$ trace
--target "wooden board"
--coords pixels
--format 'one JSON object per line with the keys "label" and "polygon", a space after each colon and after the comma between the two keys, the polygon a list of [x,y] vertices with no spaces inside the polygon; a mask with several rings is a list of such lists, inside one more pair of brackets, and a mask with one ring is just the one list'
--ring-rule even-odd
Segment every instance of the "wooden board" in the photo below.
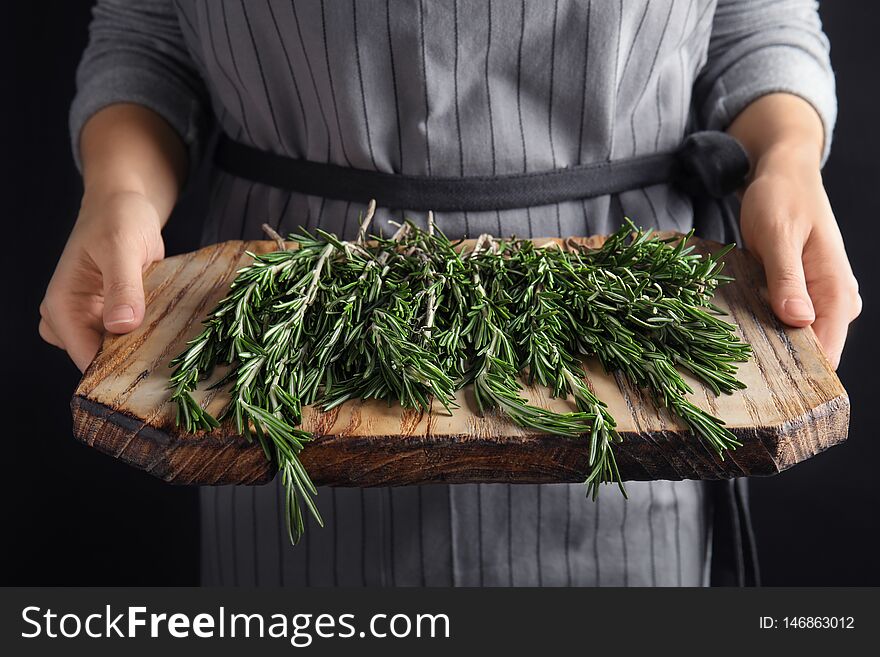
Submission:
{"label": "wooden board", "polygon": [[[604,374],[596,363],[587,363],[593,387],[617,419],[624,442],[615,449],[624,480],[679,479],[714,479],[777,473],[846,439],[850,409],[847,394],[820,350],[812,330],[781,327],[765,301],[763,271],[750,255],[737,249],[727,256],[727,272],[738,280],[720,291],[715,303],[727,309],[754,351],[754,359],[740,368],[740,377],[749,387],[736,394],[717,397],[694,380],[694,402],[722,418],[745,444],[722,460],[624,380]],[[259,447],[247,443],[227,424],[209,434],[186,435],[174,426],[174,408],[168,401],[168,363],[199,330],[201,320],[227,290],[235,271],[251,261],[244,251],[264,252],[277,248],[273,242],[230,242],[219,244],[159,262],[146,272],[147,310],[143,326],[128,335],[106,337],[100,353],[85,374],[72,399],[75,435],[84,443],[172,483],[198,484],[265,483],[275,475]],[[317,436],[301,456],[316,484],[351,486],[403,485],[433,482],[509,482],[538,483],[583,481],[588,466],[585,441],[527,431],[496,415],[476,416],[467,388],[459,393],[461,408],[449,417],[439,405],[426,412],[407,411],[378,402],[350,402],[326,414],[310,408],[304,412],[304,427]],[[526,397],[547,408],[570,409],[570,402],[549,399],[541,389],[526,389]],[[197,395],[216,416],[229,400],[225,392],[217,391]],[[715,249],[720,245],[694,240],[700,250]],[[603,238],[593,237],[578,241],[598,246]]]}

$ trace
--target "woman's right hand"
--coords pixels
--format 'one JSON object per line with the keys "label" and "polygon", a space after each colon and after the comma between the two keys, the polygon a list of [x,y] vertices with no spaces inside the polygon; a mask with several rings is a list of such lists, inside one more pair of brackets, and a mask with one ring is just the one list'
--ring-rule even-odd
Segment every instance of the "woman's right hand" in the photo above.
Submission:
{"label": "woman's right hand", "polygon": [[162,222],[157,211],[144,195],[134,192],[119,192],[110,194],[85,194],[78,218],[54,272],[41,305],[39,331],[44,340],[66,351],[78,368],[83,372],[98,352],[104,331],[119,334],[127,333],[139,326],[144,319],[145,307],[142,275],[148,265],[164,257],[164,246],[161,234]]}

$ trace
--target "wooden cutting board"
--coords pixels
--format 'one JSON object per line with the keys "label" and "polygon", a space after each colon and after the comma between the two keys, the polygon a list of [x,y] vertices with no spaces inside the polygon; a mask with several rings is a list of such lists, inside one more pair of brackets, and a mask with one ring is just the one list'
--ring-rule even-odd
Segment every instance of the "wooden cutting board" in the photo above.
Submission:
{"label": "wooden cutting board", "polygon": [[[714,301],[727,310],[754,351],[754,358],[740,368],[740,378],[749,385],[745,391],[718,397],[692,379],[694,402],[725,420],[744,445],[722,460],[620,377],[605,375],[596,362],[587,362],[590,380],[599,397],[609,405],[625,441],[615,448],[621,474],[625,480],[680,479],[712,479],[775,474],[846,439],[849,420],[848,395],[819,348],[812,330],[782,327],[765,301],[763,270],[748,253],[736,249],[726,257],[726,273],[736,277],[736,282],[722,288]],[[277,248],[273,241],[230,241],[164,260],[145,272],[147,311],[142,327],[127,335],[106,337],[100,352],[85,374],[72,399],[75,436],[86,444],[169,482],[189,484],[255,484],[269,481],[275,474],[258,446],[245,442],[228,423],[209,434],[186,435],[174,425],[174,408],[168,400],[169,363],[199,331],[201,320],[226,292],[237,270],[251,262],[245,251],[264,252]],[[305,408],[304,426],[317,437],[302,453],[303,462],[317,484],[348,486],[402,485],[435,482],[506,482],[539,483],[583,481],[588,466],[586,441],[525,431],[498,415],[477,416],[467,388],[459,393],[460,408],[450,417],[438,405],[425,412],[408,411],[379,402],[352,401],[328,413]],[[541,389],[527,389],[524,394],[539,405],[568,411],[570,402],[549,399]],[[229,399],[224,391],[197,394],[217,416]],[[693,240],[701,252],[717,249],[719,244]],[[577,240],[598,247],[604,238],[596,237]]]}

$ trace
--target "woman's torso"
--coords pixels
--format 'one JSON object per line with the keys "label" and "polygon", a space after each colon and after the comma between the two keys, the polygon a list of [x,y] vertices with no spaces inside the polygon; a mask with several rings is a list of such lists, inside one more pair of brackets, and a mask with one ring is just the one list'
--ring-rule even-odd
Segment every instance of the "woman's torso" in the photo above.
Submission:
{"label": "woman's torso", "polygon": [[[208,86],[217,120],[227,135],[263,149],[300,158],[392,173],[446,176],[533,172],[675,148],[688,130],[692,85],[706,58],[715,0],[510,2],[477,0],[421,1],[208,2],[179,3],[181,30]],[[609,232],[625,214],[641,224],[686,231],[694,221],[691,200],[665,185],[617,195],[515,211],[444,214],[437,219],[450,236],[490,233],[529,236]],[[206,240],[235,233],[225,220],[247,214],[243,234],[255,236],[266,219],[286,230],[302,223],[352,235],[361,207],[283,192],[219,175]]]}
{"label": "woman's torso", "polygon": [[[281,154],[384,172],[446,176],[532,172],[674,148],[688,130],[692,84],[704,61],[712,22],[714,0],[598,2],[504,2],[500,0],[225,2],[198,0],[178,5],[182,32],[209,88],[217,121],[230,137]],[[698,482],[633,482],[628,503],[609,489],[596,506],[579,486],[442,486],[363,490],[322,490],[318,500],[329,526],[322,530],[311,525],[305,544],[290,550],[282,530],[277,484],[257,489],[228,487],[203,490],[204,581],[229,584],[644,584],[699,584],[704,581],[708,537],[703,491]],[[695,221],[691,200],[663,185],[617,195],[515,211],[438,214],[438,223],[450,237],[488,233],[520,236],[579,235],[611,231],[625,214],[641,224],[686,231]],[[204,241],[261,237],[260,225],[267,220],[282,232],[315,225],[351,238],[362,206],[293,194],[216,172]],[[385,219],[420,216],[380,211],[376,227]]]}

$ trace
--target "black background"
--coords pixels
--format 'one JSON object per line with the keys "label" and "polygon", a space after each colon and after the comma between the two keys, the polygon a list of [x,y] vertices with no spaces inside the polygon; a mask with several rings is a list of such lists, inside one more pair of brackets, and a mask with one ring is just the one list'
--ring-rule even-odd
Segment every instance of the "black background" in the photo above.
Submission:
{"label": "black background", "polygon": [[[39,302],[76,214],[82,187],[70,154],[66,115],[74,90],[74,70],[86,41],[90,2],[66,1],[50,3],[9,3],[2,18],[4,72],[0,110],[0,192],[6,264],[0,290],[8,299],[0,324],[2,328],[3,443],[1,466],[0,583],[27,585],[147,585],[196,584],[198,575],[198,521],[195,489],[169,486],[79,444],[72,436],[68,402],[79,374],[63,353],[40,342],[37,332]],[[824,172],[827,186],[863,291],[865,311],[853,329],[839,373],[850,394],[853,409],[849,442],[774,478],[754,480],[751,491],[765,583],[771,585],[880,585],[880,496],[875,478],[880,452],[871,418],[877,402],[874,371],[880,364],[877,357],[878,307],[876,253],[880,229],[878,104],[880,4],[825,2],[821,8],[837,74],[840,112],[832,156]],[[195,192],[178,208],[165,234],[169,255],[192,247],[198,233],[202,201]]]}

